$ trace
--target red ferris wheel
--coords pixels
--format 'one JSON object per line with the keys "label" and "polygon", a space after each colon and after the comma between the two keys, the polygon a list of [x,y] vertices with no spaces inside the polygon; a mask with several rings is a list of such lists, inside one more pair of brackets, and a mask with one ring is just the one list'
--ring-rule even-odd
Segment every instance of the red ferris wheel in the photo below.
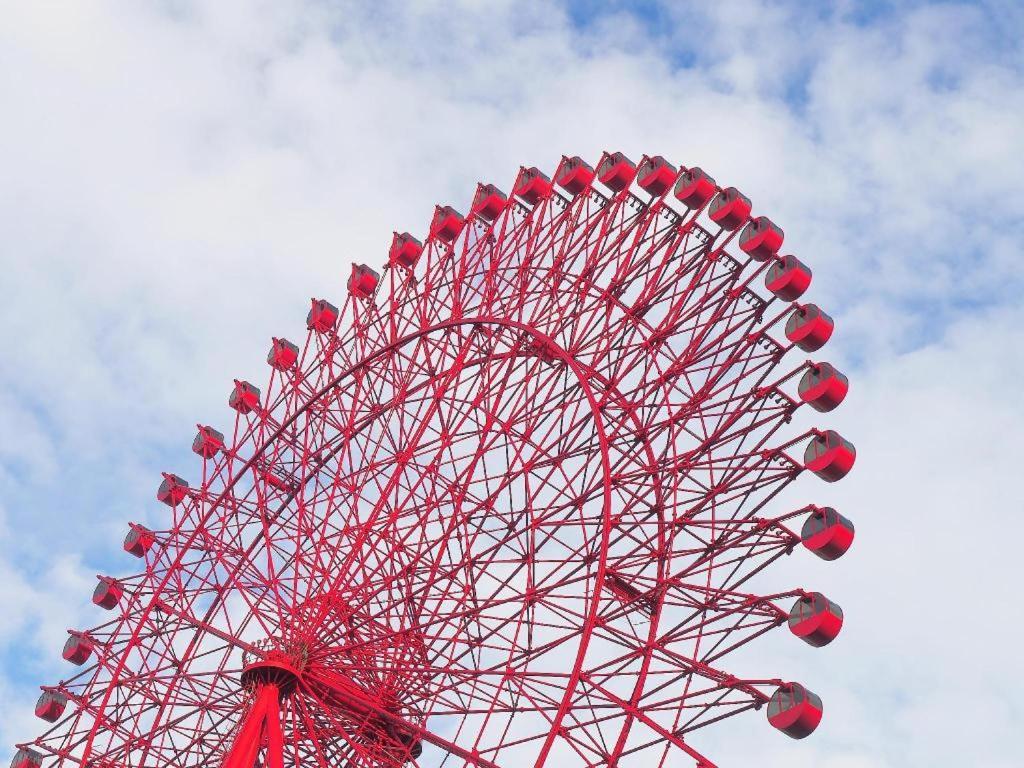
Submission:
{"label": "red ferris wheel", "polygon": [[832,561],[851,546],[854,526],[831,507],[778,508],[776,498],[804,469],[831,483],[851,470],[856,451],[837,432],[788,428],[797,408],[831,411],[846,397],[848,379],[830,364],[806,358],[829,340],[834,323],[817,305],[795,303],[809,286],[812,272],[793,255],[779,255],[784,233],[734,187],[721,188],[699,167],[678,169],[657,155],[635,164],[620,153],[605,153],[595,170],[578,157],[563,158],[552,180],[535,168],[522,168],[510,196],[481,183],[468,216],[439,205],[425,241],[396,233],[384,269],[353,265],[343,303],[313,299],[302,339],[273,338],[266,383],[234,382],[232,428],[200,425],[192,448],[201,460],[187,475],[165,474],[156,496],[170,508],[160,530],[132,524],[123,547],[144,566],[134,576],[99,578],[92,600],[111,616],[93,629],[69,632],[63,655],[76,674],[44,689],[35,711],[49,729],[18,749],[13,766],[282,768],[286,766],[714,766],[694,745],[694,732],[734,715],[764,708],[769,724],[797,739],[816,729],[822,714],[821,699],[798,682],[730,673],[730,653],[781,626],[814,647],[831,642],[843,623],[841,609],[821,593],[794,589],[751,591],[767,566],[798,549]]}

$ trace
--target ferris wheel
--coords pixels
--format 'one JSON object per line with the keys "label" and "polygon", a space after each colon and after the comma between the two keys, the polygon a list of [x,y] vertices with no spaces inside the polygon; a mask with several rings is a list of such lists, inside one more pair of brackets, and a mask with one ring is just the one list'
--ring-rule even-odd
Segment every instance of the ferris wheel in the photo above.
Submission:
{"label": "ferris wheel", "polygon": [[730,672],[730,655],[776,628],[818,647],[838,636],[844,614],[825,594],[787,587],[752,592],[771,564],[790,554],[834,560],[852,546],[854,525],[831,507],[778,508],[777,496],[804,471],[832,483],[851,471],[856,450],[835,431],[789,427],[799,407],[827,413],[844,401],[849,381],[833,365],[811,358],[832,336],[833,320],[816,305],[797,303],[810,284],[812,271],[793,255],[780,255],[784,232],[734,187],[721,187],[700,168],[677,168],[658,155],[635,164],[621,153],[606,153],[594,168],[578,157],[563,157],[552,180],[536,168],[521,168],[510,196],[487,184],[478,185],[469,215],[438,205],[424,239],[396,232],[383,268],[354,264],[342,301],[312,300],[304,334],[272,339],[265,382],[234,381],[228,424],[197,426],[194,466],[163,475],[156,497],[169,508],[162,527],[131,524],[123,548],[141,563],[134,576],[100,576],[92,600],[110,616],[92,629],[70,631],[63,653],[74,674],[44,687],[35,712],[48,726],[37,739],[18,745],[12,768],[86,765],[94,768],[348,766],[715,766],[695,745],[701,729],[755,709],[789,737],[802,738],[817,728],[824,706],[809,687],[765,673],[754,679]]}

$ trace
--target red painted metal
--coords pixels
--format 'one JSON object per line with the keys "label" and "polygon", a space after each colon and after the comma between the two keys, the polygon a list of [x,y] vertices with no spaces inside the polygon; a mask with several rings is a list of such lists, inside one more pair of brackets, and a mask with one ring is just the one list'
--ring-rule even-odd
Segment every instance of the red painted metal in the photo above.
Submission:
{"label": "red painted metal", "polygon": [[595,170],[579,156],[563,157],[554,175],[555,183],[565,189],[569,194],[574,196],[580,193],[590,185],[595,177]]}
{"label": "red painted metal", "polygon": [[605,583],[611,594],[625,606],[630,606],[650,617],[656,608],[657,601],[632,584],[628,580],[617,574],[607,573]]}
{"label": "red painted metal", "polygon": [[350,276],[347,284],[347,288],[350,295],[358,299],[370,299],[376,290],[380,280],[380,275],[374,270],[368,266],[364,265],[353,264]]}
{"label": "red painted metal", "polygon": [[105,609],[109,610],[115,607],[119,602],[124,592],[123,587],[117,580],[109,577],[99,576],[97,585],[94,589],[92,599],[93,603]]}
{"label": "red painted metal", "polygon": [[65,711],[68,701],[67,696],[59,691],[53,690],[43,690],[36,703],[34,712],[35,716],[47,722],[54,722],[58,720]]}
{"label": "red painted metal", "polygon": [[699,167],[694,167],[685,170],[681,173],[674,190],[675,197],[686,206],[691,209],[698,209],[703,207],[715,194],[718,189],[714,179]]}
{"label": "red painted metal", "polygon": [[834,482],[845,476],[853,467],[856,457],[856,449],[850,442],[833,430],[829,430],[814,435],[807,445],[804,454],[804,467],[828,482]]}
{"label": "red painted metal", "polygon": [[800,399],[819,412],[828,412],[835,409],[845,398],[849,390],[849,379],[829,363],[811,364],[798,383],[798,391]]}
{"label": "red painted metal", "polygon": [[[242,720],[240,729],[223,763],[221,768],[254,768],[259,765],[268,768],[283,768],[284,744],[281,722],[280,691],[276,683],[268,682],[257,687],[253,698],[253,702]],[[257,756],[264,746],[264,758],[262,763],[257,763]]]}
{"label": "red painted metal", "polygon": [[799,298],[809,287],[812,279],[812,271],[794,256],[786,255],[777,258],[766,273],[765,282],[766,288],[779,298],[785,301],[793,301]]}
{"label": "red painted metal", "polygon": [[514,194],[523,199],[529,206],[535,206],[541,201],[548,198],[552,192],[552,183],[549,177],[536,167],[521,167],[514,185]]}
{"label": "red painted metal", "polygon": [[726,230],[734,230],[740,227],[748,218],[752,207],[749,199],[734,187],[728,187],[717,194],[712,201],[708,210],[710,220]]}
{"label": "red painted metal", "polygon": [[338,308],[329,302],[323,299],[312,299],[312,306],[307,315],[307,328],[321,334],[327,333],[333,330],[336,326],[339,314]]}
{"label": "red painted metal", "polygon": [[157,490],[156,498],[163,503],[172,507],[182,502],[187,496],[189,492],[189,483],[182,478],[174,474],[168,473],[163,473],[163,480]]}
{"label": "red painted metal", "polygon": [[148,552],[155,542],[155,537],[154,533],[145,527],[137,524],[131,524],[129,530],[124,540],[123,547],[125,551],[137,557],[142,557]]}
{"label": "red painted metal", "polygon": [[95,646],[92,640],[86,635],[79,632],[69,631],[69,636],[66,641],[62,653],[62,657],[73,664],[80,666],[88,659],[94,650]]}
{"label": "red painted metal", "polygon": [[661,156],[645,156],[640,164],[637,176],[637,185],[651,195],[660,196],[672,187],[678,174],[677,168]]}
{"label": "red painted metal", "polygon": [[830,507],[814,508],[804,523],[801,530],[801,539],[804,546],[810,551],[822,559],[831,561],[840,558],[852,545],[856,529],[851,521]]}
{"label": "red painted metal", "polygon": [[770,724],[792,738],[799,739],[806,737],[816,729],[821,722],[823,711],[821,699],[802,685],[795,683],[788,683],[779,687],[769,701],[767,711]]}
{"label": "red painted metal", "polygon": [[229,397],[228,405],[242,415],[249,414],[259,409],[260,405],[260,397],[261,393],[259,388],[247,381],[235,380],[234,387]]}
{"label": "red painted metal", "polygon": [[507,196],[494,185],[479,183],[476,190],[471,208],[472,213],[483,218],[488,221],[493,221],[503,211],[507,204]]}
{"label": "red painted metal", "polygon": [[[443,207],[423,241],[396,233],[380,276],[367,266],[338,305],[315,299],[307,317],[308,335],[294,344],[275,339],[264,385],[237,382],[230,403],[237,413],[226,435],[201,425],[194,442],[196,487],[168,473],[157,496],[170,507],[158,532],[132,525],[124,548],[140,559],[141,574],[104,578],[96,601],[115,610],[105,623],[69,638],[65,656],[82,667],[59,690],[73,702],[31,746],[53,765],[135,766],[208,765],[220,768],[439,765],[678,765],[715,766],[696,746],[702,728],[769,703],[787,683],[770,675],[741,678],[729,670],[732,653],[783,625],[802,589],[752,594],[752,577],[792,551],[797,541],[824,560],[840,556],[852,539],[852,524],[816,506],[779,514],[773,500],[808,469],[833,480],[846,472],[854,454],[835,433],[815,433],[807,457],[795,456],[794,410],[838,406],[846,377],[786,352],[823,341],[818,314],[800,306],[783,339],[779,331],[793,308],[768,301],[751,287],[766,269],[754,260],[734,258],[733,229],[707,226],[704,212],[717,188],[697,167],[679,173],[656,157],[642,163],[643,179],[621,154],[599,161],[600,181],[580,158],[565,158],[555,175],[559,189],[537,168],[521,169],[511,200],[482,185],[467,219]],[[821,706],[780,698],[771,723],[791,734],[808,733]],[[734,201],[717,219],[735,228],[750,214]],[[633,195],[632,181],[660,199]],[[799,534],[788,524],[811,513]]]}
{"label": "red painted metal", "polygon": [[766,216],[759,216],[747,224],[741,232],[739,242],[741,250],[748,254],[755,259],[763,261],[775,255],[782,245],[784,238],[784,231]]}
{"label": "red painted metal", "polygon": [[225,439],[224,434],[210,426],[197,425],[197,434],[193,441],[192,448],[193,452],[204,458],[209,459],[217,455],[217,453],[223,450]]}
{"label": "red painted metal", "polygon": [[401,234],[395,231],[389,253],[389,263],[393,266],[401,267],[408,270],[413,269],[423,250],[422,242],[407,232]]}
{"label": "red painted metal", "polygon": [[261,479],[270,487],[279,491],[292,492],[298,489],[298,483],[295,477],[290,474],[287,470],[275,465],[271,463],[265,463],[260,472]]}
{"label": "red painted metal", "polygon": [[276,370],[284,372],[294,368],[299,356],[299,347],[286,339],[280,339],[276,337],[272,339],[272,344],[267,356],[267,363]]}
{"label": "red painted metal", "polygon": [[43,756],[40,752],[27,748],[21,748],[16,753],[10,765],[10,768],[40,768],[43,760]]}
{"label": "red painted metal", "polygon": [[818,591],[799,598],[791,607],[788,618],[788,626],[793,634],[812,646],[821,647],[828,644],[838,636],[843,624],[843,612],[839,606]]}
{"label": "red painted metal", "polygon": [[466,222],[463,215],[450,206],[439,206],[435,207],[430,227],[430,237],[439,239],[445,242],[450,243],[454,241],[464,228]]}
{"label": "red painted metal", "polygon": [[618,192],[629,187],[638,173],[635,164],[621,152],[605,152],[597,166],[597,177],[599,181],[613,191]]}
{"label": "red painted metal", "polygon": [[831,336],[834,330],[834,323],[831,317],[814,304],[808,304],[801,306],[797,306],[790,316],[786,324],[785,331],[786,337],[798,347],[807,352],[814,352],[824,346]]}

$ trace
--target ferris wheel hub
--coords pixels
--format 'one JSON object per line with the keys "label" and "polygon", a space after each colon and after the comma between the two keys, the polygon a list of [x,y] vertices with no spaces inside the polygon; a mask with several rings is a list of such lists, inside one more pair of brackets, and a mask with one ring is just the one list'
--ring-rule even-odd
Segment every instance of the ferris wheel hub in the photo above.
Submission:
{"label": "ferris wheel hub", "polygon": [[299,681],[301,669],[295,663],[291,655],[283,651],[274,650],[267,652],[265,657],[251,662],[245,665],[241,674],[241,683],[245,689],[256,689],[271,684],[276,685],[282,698],[289,696],[295,689]]}

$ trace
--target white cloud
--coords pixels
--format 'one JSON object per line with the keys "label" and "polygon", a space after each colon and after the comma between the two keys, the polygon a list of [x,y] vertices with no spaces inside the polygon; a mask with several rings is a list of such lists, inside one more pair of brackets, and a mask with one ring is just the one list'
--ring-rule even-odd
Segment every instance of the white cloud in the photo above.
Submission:
{"label": "white cloud", "polygon": [[[2,577],[34,600],[8,596],[4,640],[36,641],[87,600],[91,573],[80,562],[114,563],[124,520],[159,515],[151,499],[161,469],[186,471],[193,423],[224,423],[230,379],[261,376],[268,337],[299,333],[309,295],[339,296],[349,261],[381,263],[392,228],[423,232],[434,201],[465,207],[478,178],[509,186],[520,163],[550,168],[564,151],[595,159],[604,148],[660,153],[737,185],[787,230],[787,246],[815,269],[814,297],[836,314],[840,330],[827,354],[852,372],[853,392],[835,419],[858,445],[860,463],[849,480],[827,492],[859,524],[857,548],[839,564],[793,562],[776,577],[811,575],[848,610],[847,630],[835,646],[816,653],[772,639],[757,654],[826,694],[826,723],[811,741],[791,744],[752,717],[728,725],[713,737],[726,767],[757,753],[776,765],[876,766],[962,762],[1010,766],[1021,721],[1011,693],[1024,676],[1012,642],[1024,625],[1015,594],[1021,503],[1013,482],[1024,415],[1019,394],[1024,365],[1020,305],[1024,196],[1024,82],[1021,61],[999,42],[995,6],[927,5],[856,24],[850,13],[807,15],[805,5],[741,2],[665,8],[671,26],[653,31],[623,12],[580,30],[547,3],[317,3],[294,0],[280,3],[6,3],[0,37],[0,169],[0,252],[4,284],[0,480],[8,515]],[[696,64],[680,69],[672,57],[685,46]],[[0,682],[24,700],[24,683]]]}

